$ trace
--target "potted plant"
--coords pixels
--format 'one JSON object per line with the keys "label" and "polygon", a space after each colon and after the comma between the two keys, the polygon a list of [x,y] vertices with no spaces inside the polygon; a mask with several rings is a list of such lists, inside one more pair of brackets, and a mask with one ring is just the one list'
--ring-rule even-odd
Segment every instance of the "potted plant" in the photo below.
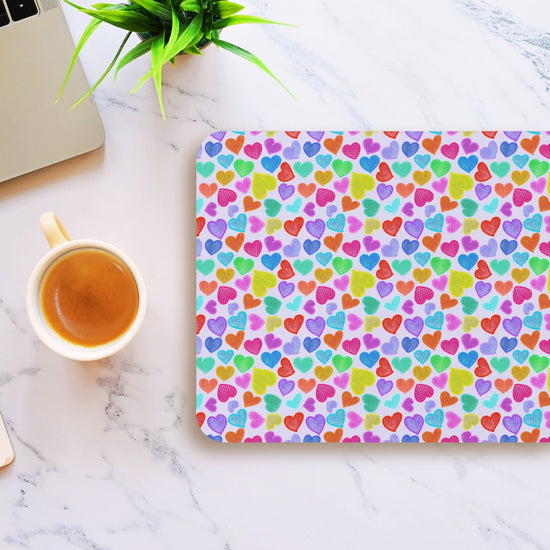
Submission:
{"label": "potted plant", "polygon": [[[175,57],[180,54],[201,54],[201,48],[211,43],[251,62],[271,76],[288,92],[286,88],[260,59],[250,52],[232,43],[221,39],[220,34],[223,29],[235,25],[253,23],[286,24],[250,15],[240,14],[245,6],[226,0],[131,0],[127,3],[114,4],[108,3],[98,3],[89,8],[78,6],[69,0],[65,0],[68,4],[92,18],[80,37],[59,94],[61,96],[80,51],[100,24],[104,22],[127,31],[118,49],[108,67],[91,88],[72,108],[89,96],[116,65],[115,78],[119,70],[134,60],[150,51],[151,69],[130,93],[136,92],[151,77],[154,81],[163,118],[165,114],[162,98],[161,76],[163,66],[169,62],[175,65]],[[132,33],[138,34],[141,41],[121,57],[123,51]]]}

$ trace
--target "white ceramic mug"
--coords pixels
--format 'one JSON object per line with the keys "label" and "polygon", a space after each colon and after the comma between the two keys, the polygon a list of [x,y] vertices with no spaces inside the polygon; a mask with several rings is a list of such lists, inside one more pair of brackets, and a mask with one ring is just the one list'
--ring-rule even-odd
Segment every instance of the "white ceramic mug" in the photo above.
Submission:
{"label": "white ceramic mug", "polygon": [[[110,356],[124,348],[136,334],[141,326],[145,315],[146,307],[146,294],[144,282],[137,268],[130,258],[115,246],[95,239],[84,239],[72,240],[63,225],[52,211],[40,216],[40,224],[51,248],[38,263],[31,274],[27,287],[26,303],[27,311],[31,324],[41,341],[49,348],[55,352],[67,358],[82,361],[88,361],[100,359]],[[138,294],[138,303],[137,312],[133,320],[125,332],[115,339],[103,344],[95,346],[84,346],[69,341],[57,333],[50,325],[46,319],[41,304],[41,289],[45,276],[56,261],[66,254],[81,249],[94,249],[112,254],[127,267],[135,282]]]}

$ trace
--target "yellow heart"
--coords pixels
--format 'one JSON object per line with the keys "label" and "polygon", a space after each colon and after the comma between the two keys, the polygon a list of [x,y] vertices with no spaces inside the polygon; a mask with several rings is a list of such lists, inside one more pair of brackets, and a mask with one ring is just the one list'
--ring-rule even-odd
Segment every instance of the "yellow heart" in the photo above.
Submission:
{"label": "yellow heart", "polygon": [[333,270],[329,268],[323,269],[318,267],[315,271],[315,277],[320,283],[324,283],[330,279],[333,275]]}
{"label": "yellow heart", "polygon": [[427,280],[431,277],[432,271],[428,268],[423,269],[419,268],[415,268],[413,272],[413,276],[417,282],[421,284]]}
{"label": "yellow heart", "polygon": [[317,366],[314,371],[316,376],[322,381],[326,380],[331,376],[333,372],[333,368],[329,366],[321,367],[323,366]]}
{"label": "yellow heart", "polygon": [[413,371],[413,375],[420,381],[422,381],[429,377],[432,371],[433,370],[427,365],[423,367],[419,366],[414,367]]}
{"label": "yellow heart", "polygon": [[466,288],[471,288],[474,284],[474,280],[472,276],[468,273],[460,271],[451,270],[449,280],[449,290],[452,296],[457,298],[462,296]]}
{"label": "yellow heart", "polygon": [[266,331],[268,332],[272,332],[277,329],[275,328],[281,327],[283,323],[281,318],[277,316],[269,316],[266,320]]}
{"label": "yellow heart", "polygon": [[275,177],[269,174],[258,173],[254,172],[252,179],[252,185],[251,187],[253,195],[257,199],[263,200],[267,196],[268,190],[272,190],[276,189],[277,185],[277,181]]}
{"label": "yellow heart", "polygon": [[463,369],[459,369],[451,367],[450,371],[449,382],[449,388],[453,394],[458,395],[462,394],[465,386],[469,386],[473,384],[474,378],[471,372],[467,370]]}
{"label": "yellow heart", "polygon": [[266,225],[266,232],[269,236],[273,234],[278,230],[282,228],[282,221],[279,219],[273,218],[271,218],[267,220]]}
{"label": "yellow heart", "polygon": [[233,269],[229,268],[227,269],[219,268],[216,272],[216,276],[222,283],[226,283],[232,279],[235,273]]}
{"label": "yellow heart", "polygon": [[480,323],[478,318],[473,316],[465,316],[463,320],[463,331],[465,332],[469,332],[474,328],[478,327]]}
{"label": "yellow heart", "polygon": [[374,374],[370,371],[356,368],[352,368],[352,371],[350,381],[350,387],[353,393],[357,395],[363,395],[367,386],[372,386],[375,382],[375,378]]}
{"label": "yellow heart", "polygon": [[473,426],[479,424],[479,419],[478,415],[471,413],[469,413],[464,415],[463,420],[463,428],[464,430],[468,430]]}
{"label": "yellow heart", "polygon": [[262,298],[266,295],[268,288],[273,288],[277,285],[277,280],[276,276],[272,273],[254,270],[252,278],[252,290],[255,296]]}
{"label": "yellow heart", "polygon": [[375,329],[381,326],[381,319],[375,316],[365,317],[364,328],[365,332],[371,332]]}
{"label": "yellow heart", "polygon": [[230,366],[219,366],[216,370],[217,375],[222,381],[226,381],[230,379],[233,375],[235,371],[234,367]]}
{"label": "yellow heart", "polygon": [[527,182],[529,180],[530,176],[530,172],[526,170],[521,171],[521,172],[517,170],[514,170],[511,175],[512,179],[513,182],[520,186]]}
{"label": "yellow heart", "polygon": [[370,273],[363,271],[352,270],[350,282],[350,289],[352,293],[356,297],[361,297],[364,295],[367,288],[373,288],[375,285],[375,280],[374,276]]}
{"label": "yellow heart", "polygon": [[471,136],[474,132],[472,131],[463,131],[463,136],[467,137]]}
{"label": "yellow heart", "polygon": [[465,190],[470,190],[473,188],[474,184],[473,178],[465,174],[462,174],[451,172],[449,180],[449,192],[452,198],[458,200],[462,198]]}
{"label": "yellow heart", "polygon": [[229,183],[234,179],[235,173],[232,171],[218,171],[216,174],[216,178],[219,183],[224,186],[225,186]]}
{"label": "yellow heart", "polygon": [[366,430],[369,430],[378,425],[381,423],[381,419],[379,415],[377,414],[372,414],[370,413],[365,415],[364,426]]}
{"label": "yellow heart", "polygon": [[272,136],[276,135],[277,131],[266,131],[265,133],[267,137],[274,137]]}
{"label": "yellow heart", "polygon": [[518,382],[524,379],[529,375],[530,371],[529,367],[527,366],[520,367],[518,366],[514,366],[511,371],[512,376],[518,381]]}
{"label": "yellow heart", "polygon": [[365,195],[367,190],[371,190],[375,188],[375,181],[373,177],[367,174],[361,174],[352,172],[351,176],[350,185],[350,190],[352,197],[358,200],[362,199]]}
{"label": "yellow heart", "polygon": [[413,178],[416,183],[421,186],[425,185],[430,179],[432,175],[432,173],[428,170],[421,171],[417,170],[413,173]]}
{"label": "yellow heart", "polygon": [[529,278],[530,273],[529,269],[525,268],[524,269],[514,268],[511,273],[512,274],[512,278],[518,283],[522,283],[524,281]]}
{"label": "yellow heart", "polygon": [[333,176],[333,172],[329,170],[324,171],[319,170],[315,172],[314,176],[316,181],[322,186],[323,186],[330,182]]}
{"label": "yellow heart", "polygon": [[274,414],[272,413],[267,415],[266,420],[266,429],[269,430],[273,429],[277,426],[282,424],[283,420],[282,416],[278,414]]}
{"label": "yellow heart", "polygon": [[365,137],[371,137],[376,133],[373,131],[365,131],[364,133]]}
{"label": "yellow heart", "polygon": [[375,218],[369,218],[365,220],[364,229],[365,234],[370,235],[381,227],[381,221]]}
{"label": "yellow heart", "polygon": [[265,369],[254,368],[252,376],[252,388],[255,394],[259,395],[263,395],[267,391],[267,387],[275,385],[277,382],[277,375],[273,371]]}
{"label": "yellow heart", "polygon": [[463,233],[466,235],[470,234],[473,231],[478,229],[479,227],[479,222],[477,219],[473,218],[468,218],[464,220],[463,225]]}

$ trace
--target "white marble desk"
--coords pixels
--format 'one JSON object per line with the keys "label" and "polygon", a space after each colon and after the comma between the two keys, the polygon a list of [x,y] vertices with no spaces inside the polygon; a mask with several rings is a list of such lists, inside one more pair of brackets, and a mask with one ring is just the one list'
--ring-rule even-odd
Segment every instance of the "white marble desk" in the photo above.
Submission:
{"label": "white marble desk", "polygon": [[[550,129],[550,5],[542,0],[421,0],[417,1],[327,0],[248,1],[249,12],[298,24],[298,29],[279,27],[230,29],[225,36],[257,53],[297,96],[295,101],[255,67],[210,46],[203,57],[184,58],[163,73],[167,120],[161,119],[152,82],[131,97],[127,93],[147,70],[145,58],[123,70],[114,84],[109,77],[95,95],[107,134],[103,149],[0,185],[0,402],[18,458],[0,473],[0,549],[187,549],[208,550],[400,548],[550,549],[550,523],[548,519],[550,446],[456,445],[221,446],[205,439],[194,420],[194,253],[194,158],[204,135],[218,129]],[[74,237],[97,237],[122,247],[139,265],[149,290],[149,311],[141,332],[130,346],[112,359],[84,366],[56,356],[37,342],[25,313],[24,296],[28,274],[48,246],[37,223],[41,212],[55,210]],[[121,35],[105,28],[85,49],[81,59],[91,81],[101,74]],[[66,12],[75,35],[79,35],[88,19],[68,7]]]}

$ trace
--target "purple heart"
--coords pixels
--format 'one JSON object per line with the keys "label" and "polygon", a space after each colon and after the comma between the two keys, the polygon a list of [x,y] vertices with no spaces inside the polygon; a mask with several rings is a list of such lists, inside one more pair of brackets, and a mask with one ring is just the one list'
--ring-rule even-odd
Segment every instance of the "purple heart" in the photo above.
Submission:
{"label": "purple heart", "polygon": [[481,255],[485,257],[494,257],[496,253],[497,249],[497,243],[496,239],[493,238],[489,240],[489,242],[485,245],[481,246],[480,251]]}
{"label": "purple heart", "polygon": [[281,346],[283,341],[279,338],[275,337],[273,333],[269,333],[265,336],[264,340],[269,350],[271,350]]}
{"label": "purple heart", "polygon": [[278,286],[279,292],[282,298],[285,298],[292,294],[295,288],[295,284],[284,281],[281,281]]}
{"label": "purple heart", "polygon": [[514,434],[518,433],[520,429],[522,424],[522,420],[520,416],[515,414],[511,416],[505,416],[503,419],[503,424],[506,429]]}
{"label": "purple heart", "polygon": [[414,408],[414,402],[412,398],[411,397],[407,397],[403,402],[402,407],[408,412],[412,412]]}
{"label": "purple heart", "polygon": [[314,221],[308,221],[306,224],[306,230],[314,237],[318,239],[323,235],[325,228],[325,222],[321,219],[317,219]]}
{"label": "purple heart", "polygon": [[212,333],[218,336],[222,336],[225,332],[227,325],[227,320],[223,317],[218,317],[216,318],[210,318],[207,323],[208,327]]}
{"label": "purple heart", "polygon": [[482,200],[489,196],[491,192],[491,186],[489,185],[485,185],[481,183],[478,183],[475,188],[475,192],[480,201],[481,200]]}
{"label": "purple heart", "polygon": [[363,441],[366,443],[379,443],[381,440],[379,436],[374,434],[372,431],[368,431],[363,434]]}
{"label": "purple heart", "polygon": [[486,283],[482,281],[480,281],[476,283],[475,287],[477,295],[481,298],[485,296],[490,292],[492,287],[491,283]]}
{"label": "purple heart", "polygon": [[436,405],[435,401],[431,400],[427,400],[425,404],[425,410],[429,413],[434,409]]}
{"label": "purple heart", "polygon": [[398,239],[392,238],[389,244],[382,246],[381,253],[382,251],[383,256],[388,257],[395,257],[398,255],[399,249],[399,243]]}
{"label": "purple heart", "polygon": [[233,302],[232,302],[228,304],[228,311],[229,315],[233,315],[239,308],[239,306],[237,303]]}
{"label": "purple heart", "polygon": [[431,302],[427,302],[425,306],[425,311],[426,315],[430,315],[436,308],[437,307],[435,303]]}
{"label": "purple heart", "polygon": [[214,300],[209,300],[206,305],[205,308],[208,313],[212,314],[216,314],[217,310],[217,302]]}
{"label": "purple heart", "polygon": [[480,352],[484,355],[491,355],[495,354],[497,347],[497,341],[495,337],[491,336],[488,341],[489,342],[482,343],[480,347]]}
{"label": "purple heart", "polygon": [[317,141],[320,141],[322,138],[324,134],[324,132],[322,131],[308,131],[307,134],[312,138]]}
{"label": "purple heart", "polygon": [[215,139],[219,141],[222,141],[226,134],[226,131],[218,131],[211,134],[211,136]]}
{"label": "purple heart", "polygon": [[463,149],[466,154],[470,154],[476,152],[479,148],[479,144],[475,142],[473,142],[470,138],[466,138],[462,140],[461,144]]}
{"label": "purple heart", "polygon": [[515,337],[518,336],[522,326],[522,321],[520,317],[515,316],[511,318],[504,319],[503,324],[504,329],[510,334]]}
{"label": "purple heart", "polygon": [[284,183],[283,182],[280,186],[279,184],[278,191],[280,196],[282,200],[286,200],[288,198],[292,196],[295,191],[295,187],[291,185],[288,185]]}
{"label": "purple heart", "polygon": [[381,245],[380,241],[376,240],[371,236],[365,236],[363,240],[363,244],[366,250],[370,252],[379,249]]}
{"label": "purple heart", "polygon": [[480,149],[480,156],[484,159],[493,159],[496,157],[497,151],[497,146],[495,142],[496,141],[492,141],[488,143],[487,147],[484,147]]}
{"label": "purple heart", "polygon": [[282,437],[277,435],[275,435],[273,431],[267,431],[264,436],[265,442],[272,443],[281,443],[282,441]]}
{"label": "purple heart", "polygon": [[405,231],[411,236],[416,239],[420,237],[422,233],[424,228],[424,222],[420,219],[416,219],[412,221],[406,221],[404,225]]}
{"label": "purple heart", "polygon": [[306,327],[310,332],[316,336],[320,336],[323,332],[325,327],[325,321],[323,317],[318,316],[314,318],[306,320]]}
{"label": "purple heart", "polygon": [[303,212],[304,210],[304,213],[311,217],[313,217],[315,214],[315,204],[312,202],[308,202],[304,207]]}
{"label": "purple heart", "polygon": [[475,443],[479,442],[479,440],[478,436],[474,435],[469,431],[465,431],[461,436],[462,441],[466,443]]}
{"label": "purple heart", "polygon": [[378,142],[374,142],[372,138],[368,138],[363,141],[363,146],[367,154],[371,155],[379,151],[381,147],[379,143]]}
{"label": "purple heart", "polygon": [[337,401],[331,400],[327,402],[326,407],[328,412],[331,413],[338,405]]}
{"label": "purple heart", "polygon": [[422,135],[424,133],[421,131],[405,131],[406,135],[410,137],[412,139],[416,141],[418,141]]}
{"label": "purple heart", "polygon": [[284,353],[287,355],[295,355],[299,352],[300,348],[301,342],[300,338],[294,335],[291,341],[284,344],[283,349]]}
{"label": "purple heart", "polygon": [[338,305],[336,303],[332,302],[328,304],[326,309],[328,314],[331,315],[338,307]]}
{"label": "purple heart", "polygon": [[534,407],[534,402],[530,400],[523,402],[523,408],[526,413],[527,413],[531,410],[530,409]]}
{"label": "purple heart", "polygon": [[534,207],[531,205],[525,205],[523,209],[523,213],[525,217],[529,217],[534,210]]}
{"label": "purple heart", "polygon": [[389,146],[386,147],[382,149],[381,153],[384,159],[396,159],[398,155],[399,151],[399,147],[397,141],[392,141]]}
{"label": "purple heart", "polygon": [[377,289],[380,297],[383,298],[387,296],[392,292],[393,288],[393,284],[391,283],[387,283],[383,281],[380,281],[377,285]]}
{"label": "purple heart", "polygon": [[505,300],[502,304],[500,309],[506,314],[510,314],[512,311],[512,302],[509,300]]}
{"label": "purple heart", "polygon": [[393,382],[391,380],[387,380],[382,378],[383,379],[379,379],[376,385],[379,392],[381,396],[385,395],[390,392],[393,386]]}
{"label": "purple heart", "polygon": [[305,311],[309,314],[313,315],[315,312],[315,302],[312,300],[308,300],[304,306],[304,311]]}
{"label": "purple heart", "polygon": [[315,409],[315,400],[311,397],[309,397],[304,403],[304,408],[310,412],[313,412]]}
{"label": "purple heart", "polygon": [[468,235],[469,236],[464,236],[461,240],[462,245],[465,251],[468,252],[475,250],[479,247],[479,243],[478,241],[473,239]]}
{"label": "purple heart", "polygon": [[512,212],[512,207],[511,203],[507,202],[503,204],[500,210],[504,216],[510,216]]}
{"label": "purple heart", "polygon": [[385,200],[387,198],[391,195],[393,191],[393,187],[391,185],[387,185],[383,183],[381,183],[376,187],[376,191],[378,195],[381,200]]}
{"label": "purple heart", "polygon": [[518,141],[516,140],[520,137],[521,133],[520,131],[505,131],[504,134],[508,137],[514,141]]}
{"label": "purple heart", "polygon": [[363,341],[365,345],[365,347],[369,350],[375,349],[376,347],[380,346],[381,342],[379,338],[374,337],[371,333],[368,333],[363,336]]}
{"label": "purple heart", "polygon": [[326,209],[326,214],[328,218],[331,218],[338,210],[338,209],[336,205],[328,205]]}
{"label": "purple heart", "polygon": [[512,402],[511,398],[507,397],[503,399],[503,400],[501,403],[501,408],[506,411],[509,412],[512,410]]}
{"label": "purple heart", "polygon": [[402,209],[403,214],[409,217],[413,215],[414,210],[414,206],[413,203],[409,202],[405,203]]}
{"label": "purple heart", "polygon": [[228,208],[228,214],[230,218],[234,217],[237,212],[239,211],[239,207],[236,205],[230,205]]}
{"label": "purple heart", "polygon": [[284,396],[291,392],[294,388],[295,386],[295,382],[291,380],[288,380],[283,378],[279,381],[278,386],[281,393]]}
{"label": "purple heart", "polygon": [[217,409],[217,402],[215,398],[211,397],[212,398],[209,398],[205,404],[206,409],[212,412],[215,412]]}
{"label": "purple heart", "polygon": [[492,384],[490,380],[478,379],[475,384],[476,389],[479,395],[481,396],[488,392],[491,388]]}
{"label": "purple heart", "polygon": [[225,233],[227,226],[225,219],[219,219],[217,220],[213,220],[208,222],[207,227],[210,233],[216,237],[221,239]]}
{"label": "purple heart", "polygon": [[425,213],[426,217],[429,217],[436,212],[436,207],[433,205],[431,204],[425,207]]}
{"label": "purple heart", "polygon": [[264,241],[268,250],[268,251],[272,252],[278,250],[282,247],[282,243],[280,240],[276,239],[272,236],[267,236]]}
{"label": "purple heart", "polygon": [[461,339],[465,349],[467,350],[476,348],[479,344],[479,340],[476,338],[472,337],[472,335],[468,333],[462,335]]}
{"label": "purple heart", "polygon": [[225,429],[227,424],[227,420],[225,416],[221,414],[209,417],[207,421],[208,425],[215,433],[222,434]]}
{"label": "purple heart", "polygon": [[310,416],[306,418],[306,424],[310,430],[317,434],[321,433],[325,425],[325,419],[320,413],[314,416]]}
{"label": "purple heart", "polygon": [[511,236],[513,239],[517,239],[522,230],[522,221],[518,219],[514,219],[509,221],[505,221],[503,224],[503,229],[507,235]]}
{"label": "purple heart", "polygon": [[413,433],[418,434],[421,430],[424,424],[424,419],[420,414],[416,414],[413,416],[406,416],[404,422],[406,427]]}
{"label": "purple heart", "polygon": [[284,246],[283,251],[284,255],[287,257],[297,257],[299,254],[301,246],[301,244],[299,239],[296,238],[292,240],[291,244]]}
{"label": "purple heart", "polygon": [[418,316],[411,319],[405,319],[404,325],[407,331],[417,337],[419,336],[422,331],[424,326],[424,320]]}
{"label": "purple heart", "polygon": [[414,309],[414,303],[412,300],[408,300],[403,304],[402,309],[405,313],[409,314],[409,315],[413,313]]}
{"label": "purple heart", "polygon": [[299,158],[300,152],[300,145],[298,141],[293,141],[289,148],[288,147],[284,148],[283,152],[283,156],[287,159],[295,159]]}
{"label": "purple heart", "polygon": [[206,206],[205,210],[208,215],[212,217],[216,216],[217,214],[217,208],[216,203],[212,202],[211,202]]}
{"label": "purple heart", "polygon": [[393,355],[396,354],[399,348],[399,341],[396,336],[392,336],[389,341],[382,344],[382,350],[383,354],[389,355]]}

